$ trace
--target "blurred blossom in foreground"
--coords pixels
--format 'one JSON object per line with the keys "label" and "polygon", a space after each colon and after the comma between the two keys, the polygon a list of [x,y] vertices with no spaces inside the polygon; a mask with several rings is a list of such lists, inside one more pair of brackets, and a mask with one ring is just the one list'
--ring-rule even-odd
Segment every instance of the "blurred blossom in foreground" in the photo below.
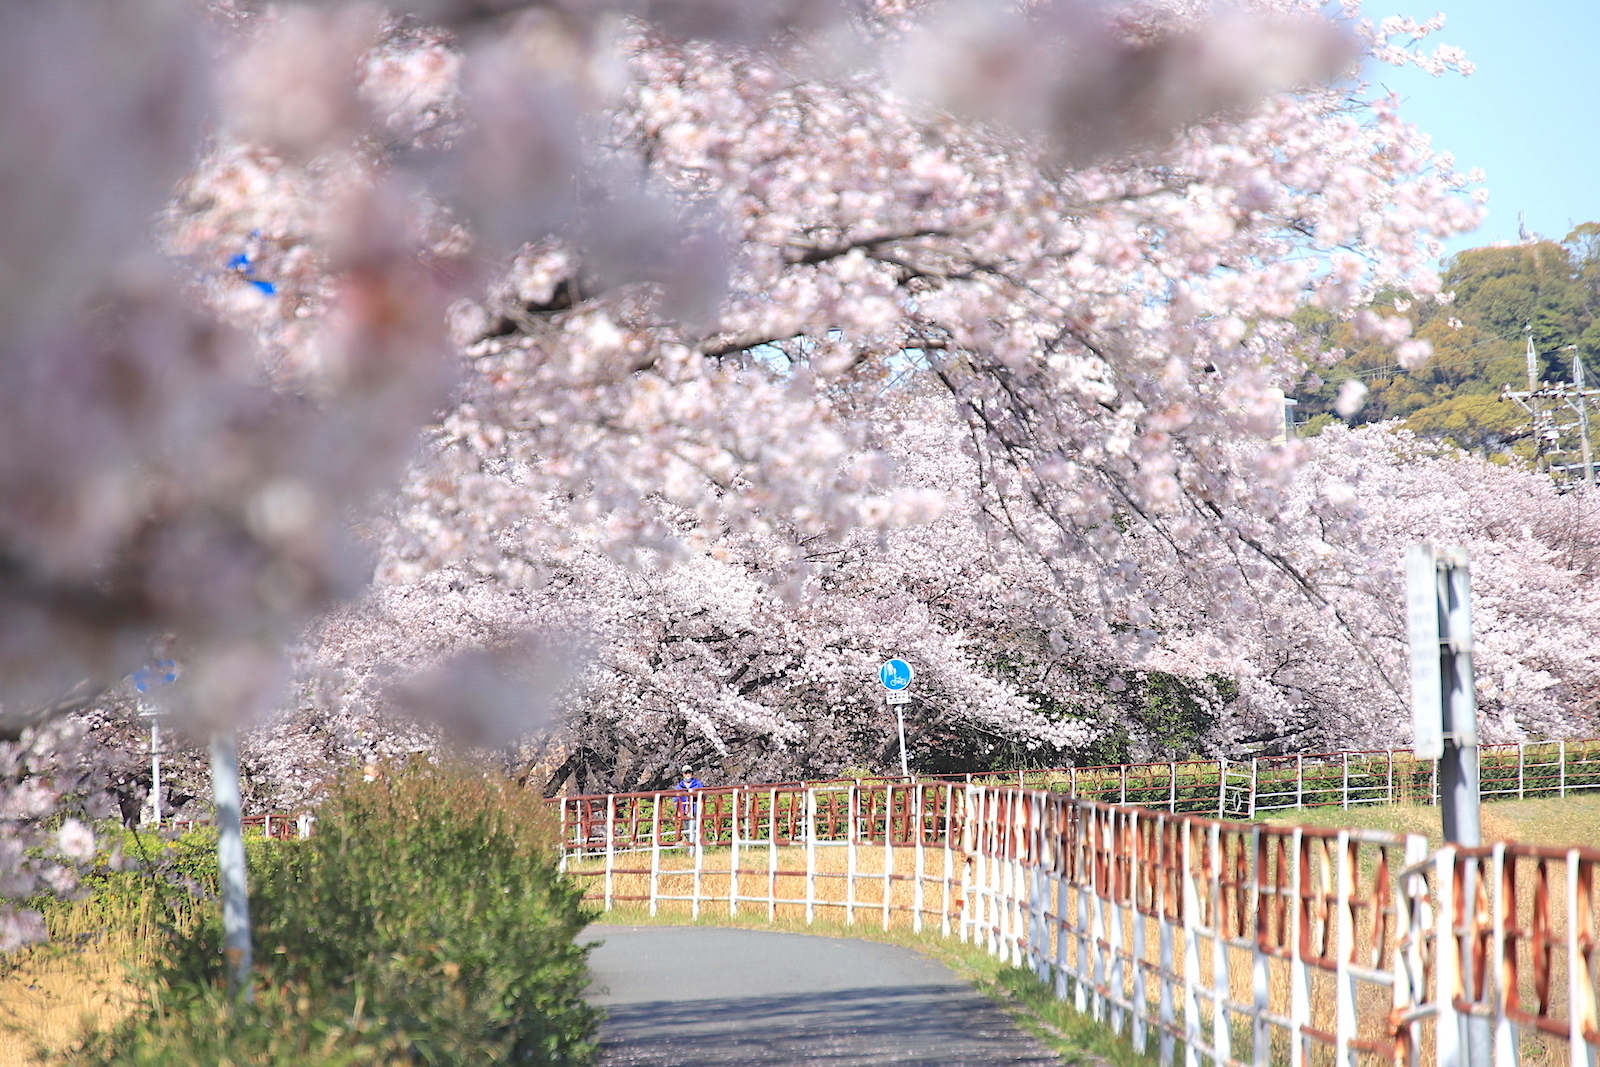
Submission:
{"label": "blurred blossom in foreground", "polygon": [[1369,389],[1362,381],[1351,379],[1341,384],[1335,406],[1339,416],[1349,419],[1359,412],[1364,405]]}
{"label": "blurred blossom in foreground", "polygon": [[443,724],[451,741],[476,748],[503,746],[553,725],[553,696],[568,680],[571,651],[547,647],[528,637],[491,649],[468,649],[392,688],[391,697],[397,710],[422,722]]}

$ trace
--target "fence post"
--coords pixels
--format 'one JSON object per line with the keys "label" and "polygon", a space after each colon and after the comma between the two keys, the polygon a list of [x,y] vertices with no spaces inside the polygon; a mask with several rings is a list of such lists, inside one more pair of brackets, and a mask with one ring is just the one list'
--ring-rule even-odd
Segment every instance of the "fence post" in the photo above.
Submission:
{"label": "fence post", "polygon": [[1120,776],[1120,803],[1126,805],[1127,803],[1127,764],[1119,764]]}
{"label": "fence post", "polygon": [[[1506,980],[1507,942],[1508,927],[1515,929],[1518,918],[1513,909],[1514,895],[1506,893],[1506,843],[1497,841],[1492,847],[1488,897],[1493,907],[1491,944],[1484,964],[1492,978],[1488,982],[1492,1001],[1493,1063],[1517,1064],[1517,1035],[1507,1011],[1515,994]],[[1515,873],[1515,855],[1511,858],[1513,878]]]}
{"label": "fence post", "polygon": [[1252,829],[1250,840],[1251,854],[1250,867],[1252,874],[1248,900],[1249,909],[1245,928],[1235,931],[1236,936],[1249,936],[1251,943],[1251,969],[1253,1014],[1251,1031],[1253,1067],[1269,1067],[1271,1050],[1270,995],[1271,957],[1263,947],[1269,921],[1263,890],[1268,862],[1268,840],[1263,828],[1258,826]]}
{"label": "fence post", "polygon": [[1296,809],[1304,809],[1304,793],[1303,754],[1296,754]]}
{"label": "fence post", "polygon": [[1002,910],[1002,960],[1014,966],[1022,966],[1021,947],[1023,925],[1021,885],[1022,877],[1022,848],[1026,832],[1026,795],[1019,790],[1009,796],[1006,806],[1006,818],[1007,828],[1001,874]]}
{"label": "fence post", "polygon": [[1456,930],[1458,918],[1455,878],[1455,845],[1446,845],[1436,853],[1435,885],[1438,905],[1435,917],[1435,997],[1437,1008],[1435,1035],[1438,1067],[1464,1067],[1465,1051],[1460,1016],[1455,1004],[1456,995],[1461,991],[1461,946]]}
{"label": "fence post", "polygon": [[1252,819],[1256,816],[1256,800],[1258,785],[1258,757],[1251,756],[1251,768],[1250,789],[1247,810],[1247,818]]}
{"label": "fence post", "polygon": [[1110,946],[1109,1003],[1111,1026],[1114,1034],[1123,1034],[1124,1014],[1121,999],[1128,986],[1123,959],[1124,932],[1123,915],[1123,873],[1126,869],[1123,854],[1125,822],[1130,813],[1124,809],[1109,813],[1105,851],[1107,857],[1105,886],[1107,922],[1106,929]]}
{"label": "fence post", "polygon": [[741,824],[743,820],[743,804],[744,790],[740,789],[731,794],[732,808],[730,850],[728,907],[730,916],[736,915],[739,898],[739,878],[741,842]]}
{"label": "fence post", "polygon": [[691,899],[692,903],[691,912],[692,918],[699,919],[701,901],[704,851],[704,828],[700,815],[701,807],[692,799],[690,803],[691,833],[691,845],[693,860],[692,889]]}
{"label": "fence post", "polygon": [[1349,806],[1349,753],[1344,751],[1341,755],[1342,772],[1341,795],[1341,808],[1347,810]]}
{"label": "fence post", "polygon": [[1069,795],[1075,798],[1078,794],[1077,783],[1077,767],[1074,765],[1069,767]]}
{"label": "fence post", "polygon": [[1130,998],[1131,1036],[1135,1051],[1142,1056],[1147,1054],[1148,1034],[1147,1025],[1150,1003],[1147,975],[1147,924],[1140,910],[1141,881],[1151,879],[1145,886],[1153,883],[1153,872],[1148,867],[1151,857],[1142,851],[1143,834],[1141,824],[1151,818],[1150,813],[1136,808],[1123,815],[1125,831],[1124,843],[1127,880],[1125,887],[1128,919],[1132,934],[1132,959],[1130,968],[1133,994]]}
{"label": "fence post", "polygon": [[1159,1010],[1160,1029],[1158,1035],[1159,1061],[1166,1067],[1172,1064],[1175,1041],[1174,968],[1174,933],[1172,919],[1180,902],[1172,900],[1173,880],[1170,876],[1177,861],[1173,853],[1180,822],[1174,820],[1157,822],[1155,850],[1156,869],[1153,873],[1156,883],[1152,907],[1158,916]]}
{"label": "fence post", "polygon": [[960,942],[967,943],[970,930],[975,941],[976,933],[974,927],[976,912],[974,897],[976,890],[974,877],[976,862],[978,822],[981,812],[978,806],[981,801],[975,802],[975,792],[969,777],[965,785],[963,805],[963,819],[961,828],[963,857],[959,906],[961,910],[958,923]]}
{"label": "fence post", "polygon": [[613,874],[615,850],[615,811],[616,799],[614,795],[608,795],[607,800],[606,834],[607,834],[604,885],[604,910],[611,911],[613,898]]}
{"label": "fence post", "polygon": [[894,865],[893,841],[894,785],[891,781],[885,785],[885,797],[883,851],[882,929],[886,931],[890,928]]}
{"label": "fence post", "polygon": [[1072,851],[1076,846],[1075,837],[1066,831],[1076,807],[1076,800],[1052,797],[1052,826],[1056,844],[1053,856],[1054,894],[1055,905],[1054,912],[1054,994],[1057,1000],[1065,1001],[1069,993],[1067,958],[1071,936],[1068,921],[1068,910],[1071,894],[1069,875],[1074,858]]}
{"label": "fence post", "polygon": [[847,840],[847,864],[845,914],[847,926],[853,926],[854,920],[857,865],[857,843],[860,796],[859,782],[853,782],[849,788]]}
{"label": "fence post", "polygon": [[1302,954],[1302,941],[1309,943],[1311,932],[1306,928],[1310,917],[1307,898],[1312,889],[1305,881],[1312,876],[1310,860],[1301,827],[1296,826],[1291,833],[1291,869],[1289,873],[1291,928],[1289,934],[1290,1010],[1290,1067],[1304,1067],[1306,1059],[1306,1042],[1303,1029],[1311,1020],[1310,969]]}
{"label": "fence post", "polygon": [[1229,973],[1229,950],[1226,933],[1228,919],[1222,880],[1227,863],[1221,827],[1214,824],[1209,828],[1205,846],[1209,854],[1210,879],[1206,891],[1210,898],[1212,974],[1212,1049],[1217,1065],[1232,1063],[1230,1015],[1228,1004],[1231,998],[1231,985]]}
{"label": "fence post", "polygon": [[1594,992],[1593,958],[1591,919],[1593,904],[1593,863],[1582,859],[1576,848],[1568,850],[1566,861],[1566,884],[1568,907],[1566,945],[1568,966],[1569,1046],[1572,1064],[1595,1067],[1596,1051],[1588,1036],[1597,1026]]}
{"label": "fence post", "polygon": [[1048,905],[1043,858],[1048,847],[1045,832],[1044,803],[1045,792],[1040,791],[1031,794],[1027,802],[1030,825],[1028,836],[1029,930],[1028,958],[1036,978],[1043,984],[1048,973],[1048,964],[1045,950],[1048,946],[1047,922]]}
{"label": "fence post", "polygon": [[1218,788],[1218,812],[1217,816],[1219,820],[1225,818],[1226,775],[1227,757],[1219,757],[1218,762],[1219,779]]}
{"label": "fence post", "polygon": [[1518,741],[1518,765],[1517,769],[1518,775],[1518,799],[1525,799],[1525,781],[1524,777],[1525,767],[1525,744]]}
{"label": "fence post", "polygon": [[1194,826],[1180,826],[1181,844],[1182,919],[1184,943],[1183,977],[1184,1007],[1185,1067],[1198,1067],[1202,1033],[1198,991],[1200,983],[1200,936],[1198,928],[1200,909],[1199,891],[1196,882],[1196,858],[1193,854],[1196,831]]}
{"label": "fence post", "polygon": [[1089,822],[1091,851],[1087,876],[1087,903],[1089,915],[1088,944],[1093,954],[1093,968],[1083,968],[1092,978],[1092,1017],[1098,1022],[1106,1022],[1110,996],[1107,957],[1111,944],[1108,934],[1105,900],[1101,892],[1102,873],[1107,865],[1108,844],[1106,840],[1106,822],[1109,816],[1104,808],[1091,809]]}
{"label": "fence post", "polygon": [[978,869],[981,900],[980,916],[985,948],[992,956],[1000,957],[1002,949],[1000,930],[1000,904],[996,892],[1000,859],[999,853],[1003,835],[1000,824],[1001,786],[985,787],[983,802],[985,806],[978,853]]}
{"label": "fence post", "polygon": [[941,934],[946,937],[950,936],[950,911],[953,876],[953,842],[955,791],[954,785],[944,785],[944,815],[945,823],[943,837],[944,848],[942,889],[941,896]]}
{"label": "fence post", "polygon": [[[1402,871],[1412,872],[1397,879],[1397,916],[1393,971],[1395,979],[1392,1002],[1396,1020],[1420,1006],[1428,993],[1424,983],[1424,947],[1428,932],[1424,927],[1429,909],[1429,890],[1422,870],[1430,848],[1422,835],[1408,834],[1405,841]],[[1413,1018],[1396,1037],[1404,1041],[1409,1054],[1401,1062],[1401,1067],[1418,1064],[1418,1043],[1420,1020]]]}
{"label": "fence post", "polygon": [[816,786],[807,786],[805,792],[806,842],[806,882],[805,886],[806,900],[805,909],[806,923],[810,926],[814,921],[816,894]]}
{"label": "fence post", "polygon": [[1175,814],[1177,810],[1177,765],[1176,761],[1169,761],[1169,811]]}
{"label": "fence post", "polygon": [[1353,843],[1347,830],[1340,830],[1336,839],[1335,886],[1336,897],[1332,911],[1332,918],[1336,923],[1333,941],[1335,945],[1335,1062],[1341,1065],[1352,1063],[1350,1041],[1358,1035],[1357,996],[1357,981],[1350,970],[1355,954],[1353,895],[1357,873]]}
{"label": "fence post", "polygon": [[1075,859],[1076,863],[1076,956],[1074,1006],[1080,1014],[1090,1011],[1089,993],[1097,979],[1094,968],[1098,950],[1090,951],[1095,944],[1090,925],[1094,906],[1093,886],[1096,858],[1095,841],[1097,810],[1091,806],[1080,803],[1076,805]]}
{"label": "fence post", "polygon": [[1564,797],[1565,791],[1565,775],[1566,763],[1565,740],[1558,741],[1559,748],[1558,797]]}
{"label": "fence post", "polygon": [[[568,822],[567,813],[567,798],[564,796],[559,799],[559,822],[562,844],[561,854],[558,863],[558,870],[564,874],[568,868],[569,851],[567,846],[569,842],[567,831]],[[305,817],[302,813],[299,821],[301,838],[306,837],[305,828]]]}
{"label": "fence post", "polygon": [[652,824],[651,829],[652,845],[649,902],[649,914],[653,916],[657,915],[661,859],[660,824],[661,795],[657,791],[652,802]]}
{"label": "fence post", "polygon": [[915,836],[913,842],[914,864],[915,869],[913,877],[913,933],[920,933],[922,929],[924,902],[924,886],[923,881],[925,862],[924,835],[924,807],[923,786],[912,784],[912,803],[915,822]]}
{"label": "fence post", "polygon": [[769,846],[768,855],[768,921],[775,921],[776,917],[778,862],[778,790],[774,788],[770,791],[768,821]]}

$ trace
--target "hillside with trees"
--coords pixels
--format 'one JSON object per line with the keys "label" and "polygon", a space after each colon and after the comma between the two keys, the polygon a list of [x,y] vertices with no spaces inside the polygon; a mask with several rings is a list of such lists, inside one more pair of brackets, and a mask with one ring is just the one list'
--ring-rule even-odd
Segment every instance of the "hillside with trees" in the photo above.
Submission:
{"label": "hillside with trees", "polygon": [[[1600,223],[1586,222],[1558,242],[1540,239],[1516,245],[1468,249],[1444,260],[1440,285],[1452,297],[1447,303],[1417,301],[1392,293],[1381,294],[1371,307],[1372,316],[1344,319],[1316,309],[1302,310],[1298,320],[1314,346],[1342,357],[1293,394],[1303,433],[1313,434],[1340,417],[1339,397],[1352,381],[1366,389],[1361,407],[1345,417],[1352,425],[1398,419],[1417,434],[1487,455],[1515,455],[1530,461],[1551,448],[1548,440],[1537,450],[1528,413],[1500,395],[1505,388],[1528,389],[1527,343],[1530,335],[1535,352],[1535,381],[1573,382],[1573,357],[1582,357],[1594,385],[1600,365]],[[1412,323],[1413,337],[1430,343],[1433,356],[1420,368],[1407,370],[1374,319],[1400,317]]]}

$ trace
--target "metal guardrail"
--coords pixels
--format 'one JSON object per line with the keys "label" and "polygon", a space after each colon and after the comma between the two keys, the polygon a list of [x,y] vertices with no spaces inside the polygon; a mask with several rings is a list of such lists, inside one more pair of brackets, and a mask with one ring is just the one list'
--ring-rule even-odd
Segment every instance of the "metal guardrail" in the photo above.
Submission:
{"label": "metal guardrail", "polygon": [[1493,1034],[1492,1064],[1509,1067],[1521,1057],[1594,1066],[1600,1038],[1596,1025],[1595,869],[1600,851],[1500,844],[1480,849],[1446,848],[1430,856],[1421,836],[1241,823],[1091,800],[1042,789],[931,781],[758,786],[560,799],[564,867],[606,910],[625,904],[698,916],[712,908],[813,922],[822,917],[941,931],[1031,970],[1057,994],[1171,1063],[1254,1064],[1466,1064],[1463,1019],[1486,1018]]}

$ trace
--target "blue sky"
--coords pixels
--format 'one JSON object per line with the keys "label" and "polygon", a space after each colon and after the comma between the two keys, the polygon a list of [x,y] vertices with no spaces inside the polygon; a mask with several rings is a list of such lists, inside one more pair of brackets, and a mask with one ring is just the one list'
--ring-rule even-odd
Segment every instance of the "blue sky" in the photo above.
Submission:
{"label": "blue sky", "polygon": [[1365,0],[1364,13],[1376,20],[1393,13],[1424,19],[1443,9],[1448,22],[1431,40],[1462,47],[1478,69],[1470,78],[1447,74],[1437,79],[1413,68],[1401,71],[1384,66],[1373,75],[1404,98],[1402,114],[1433,137],[1435,148],[1453,152],[1461,169],[1483,168],[1490,193],[1488,216],[1478,231],[1449,242],[1449,252],[1518,237],[1518,211],[1525,212],[1529,230],[1559,241],[1575,223],[1600,220],[1600,0],[1434,0],[1417,5],[1409,0]]}

